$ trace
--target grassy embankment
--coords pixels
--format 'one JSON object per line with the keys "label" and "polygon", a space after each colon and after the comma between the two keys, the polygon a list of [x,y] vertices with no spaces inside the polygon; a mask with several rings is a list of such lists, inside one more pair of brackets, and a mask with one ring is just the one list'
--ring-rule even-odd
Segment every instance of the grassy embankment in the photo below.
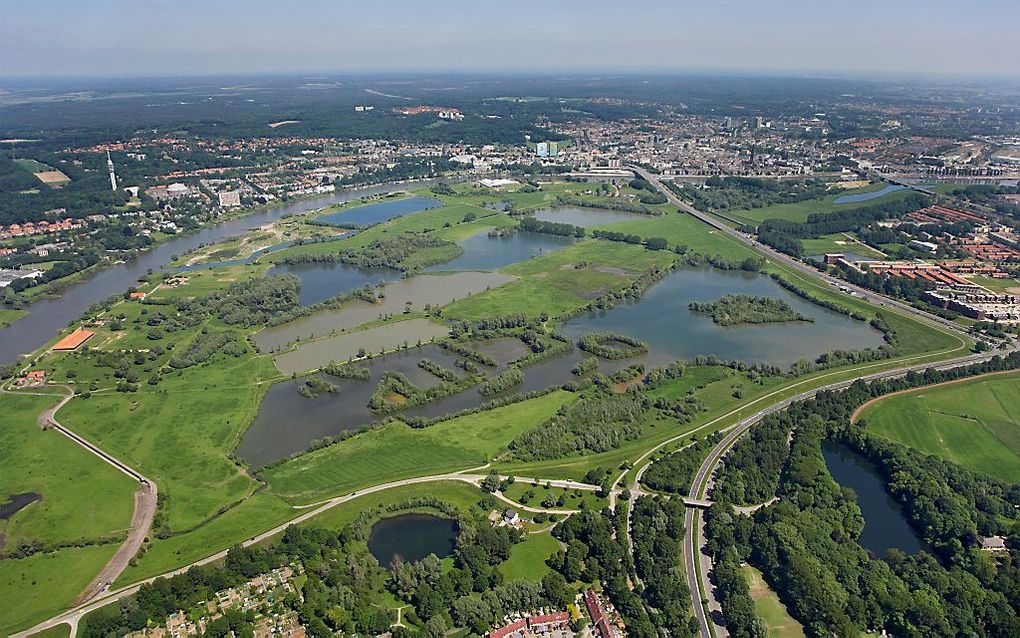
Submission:
{"label": "grassy embankment", "polygon": [[1020,400],[1020,373],[975,379],[936,387],[921,388],[904,394],[892,395],[865,408],[860,415],[871,431],[924,452],[949,460],[969,469],[1009,482],[1020,482]]}

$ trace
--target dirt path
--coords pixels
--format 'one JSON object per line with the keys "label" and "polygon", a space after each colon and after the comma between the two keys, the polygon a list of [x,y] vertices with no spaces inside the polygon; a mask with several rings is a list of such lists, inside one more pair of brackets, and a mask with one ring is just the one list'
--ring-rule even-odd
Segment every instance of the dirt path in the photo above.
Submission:
{"label": "dirt path", "polygon": [[869,400],[854,410],[850,418],[851,423],[855,423],[863,411],[870,406],[874,404],[899,395],[914,393],[956,384],[974,382],[989,377],[1005,375],[1015,375],[1020,374],[1017,370],[1007,370],[988,373],[976,376],[953,380],[931,385],[927,385],[914,388],[910,388],[883,395]]}
{"label": "dirt path", "polygon": [[55,430],[111,466],[137,481],[140,485],[134,495],[134,508],[127,537],[104,567],[92,580],[73,602],[74,606],[87,602],[106,590],[128,566],[130,560],[137,554],[149,532],[157,505],[157,489],[154,483],[124,463],[59,423],[56,418],[56,413],[73,398],[73,390],[66,386],[47,386],[61,388],[65,393],[58,403],[40,413],[37,421],[41,429],[50,429]]}

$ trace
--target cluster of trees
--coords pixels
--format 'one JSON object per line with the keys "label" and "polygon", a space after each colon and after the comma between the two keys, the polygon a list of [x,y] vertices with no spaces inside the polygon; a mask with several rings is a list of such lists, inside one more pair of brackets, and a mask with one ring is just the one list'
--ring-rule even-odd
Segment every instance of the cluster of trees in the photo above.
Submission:
{"label": "cluster of trees", "polygon": [[883,219],[900,217],[909,212],[929,206],[928,198],[918,193],[912,193],[903,198],[882,203],[829,213],[812,213],[805,222],[796,222],[780,219],[766,219],[757,228],[758,240],[780,251],[800,258],[804,251],[801,239],[814,238],[829,234],[858,230]]}
{"label": "cluster of trees", "polygon": [[667,184],[677,195],[692,202],[696,207],[719,210],[731,210],[759,208],[820,198],[829,194],[828,185],[822,180],[776,180],[734,176],[729,177],[713,176],[705,182],[705,188],[699,188],[693,185],[680,185],[671,183]]}
{"label": "cluster of trees", "polygon": [[775,272],[769,276],[779,285],[800,297],[815,304],[823,307],[859,320],[868,320],[865,316],[855,311],[851,311],[843,306],[827,298],[823,298],[813,294],[807,290],[790,281]]}
{"label": "cluster of trees", "polygon": [[524,379],[524,374],[518,366],[510,366],[506,370],[482,383],[478,391],[484,396],[488,396],[498,394],[509,390],[523,383]]}
{"label": "cluster of trees", "polygon": [[382,374],[375,390],[369,399],[368,406],[372,411],[381,414],[386,414],[416,406],[459,392],[477,383],[477,377],[472,375],[458,377],[455,382],[441,381],[437,384],[425,389],[419,388],[413,384],[401,373],[394,371],[387,371]]}
{"label": "cluster of trees", "polygon": [[572,370],[572,373],[577,376],[583,376],[589,374],[598,370],[599,362],[597,357],[593,356],[584,357],[584,358],[575,365]]}
{"label": "cluster of trees", "polygon": [[357,380],[368,380],[370,377],[370,372],[368,368],[348,363],[341,363],[332,361],[321,368],[321,371],[334,377]]}
{"label": "cluster of trees", "polygon": [[643,354],[648,351],[647,344],[635,338],[613,332],[601,331],[584,334],[579,340],[577,345],[581,349],[603,359],[614,360],[629,358]]}
{"label": "cluster of trees", "polygon": [[528,216],[522,219],[520,223],[520,229],[526,231],[560,236],[581,238],[585,236],[585,228],[565,223],[540,220],[534,217]]}
{"label": "cluster of trees", "polygon": [[748,272],[760,272],[765,264],[764,258],[756,257],[748,257],[742,260],[730,260],[718,255],[712,256],[708,256],[685,250],[682,252],[678,250],[677,253],[685,255],[683,262],[685,265],[697,267],[707,264],[722,270],[740,270]]}
{"label": "cluster of trees", "polygon": [[194,300],[181,300],[177,305],[179,313],[197,316],[214,316],[230,325],[255,326],[267,323],[275,317],[286,314],[299,306],[300,280],[292,275],[281,275],[269,277],[257,277],[234,283],[224,290],[216,291],[204,297]]}
{"label": "cluster of trees", "polygon": [[[455,243],[429,235],[417,234],[405,234],[386,239],[376,240],[363,247],[351,249],[344,249],[334,253],[303,253],[285,258],[283,263],[308,263],[312,262],[345,263],[364,268],[373,268],[386,267],[407,272],[423,268],[446,261],[455,256],[459,248]],[[436,254],[423,257],[421,253],[432,250]],[[445,248],[445,251],[435,251],[439,248]]]}
{"label": "cluster of trees", "polygon": [[[438,343],[441,347],[454,353],[461,357],[478,364],[489,367],[495,367],[498,365],[496,360],[487,354],[480,352],[454,340],[445,340]],[[450,333],[456,336],[456,324]]]}
{"label": "cluster of trees", "polygon": [[318,376],[312,376],[305,379],[298,386],[297,390],[298,394],[305,398],[314,398],[323,393],[330,393],[334,394],[340,392],[340,387]]}
{"label": "cluster of trees", "polygon": [[[592,237],[609,241],[620,242],[636,245],[643,245],[650,250],[665,250],[669,249],[669,244],[668,240],[662,237],[653,237],[643,238],[636,234],[616,231],[597,229],[592,230]],[[682,251],[678,249],[679,253],[686,252],[686,247]]]}
{"label": "cluster of trees", "polygon": [[427,358],[423,358],[417,363],[418,367],[438,378],[444,381],[451,382],[455,382],[459,379],[459,375],[454,372]]}
{"label": "cluster of trees", "polygon": [[560,194],[556,197],[554,206],[572,206],[613,210],[656,216],[664,214],[663,212],[643,204],[637,204],[627,200],[621,199],[599,199],[591,200],[573,196]]}
{"label": "cluster of trees", "polygon": [[661,491],[684,495],[690,491],[690,482],[705,456],[722,437],[716,433],[703,439],[697,439],[687,446],[679,450],[666,455],[654,461],[645,472],[642,477],[642,482],[653,490]]}
{"label": "cluster of trees", "polygon": [[[732,570],[743,560],[759,567],[794,617],[800,621],[810,635],[856,635],[863,631],[886,631],[894,635],[1016,635],[1020,630],[1020,526],[1016,521],[1016,509],[1020,504],[1020,485],[1001,482],[867,433],[864,423],[849,424],[852,411],[871,398],[905,389],[986,373],[1020,368],[1020,355],[1014,353],[965,367],[909,373],[902,378],[855,383],[843,392],[820,392],[814,399],[797,403],[781,413],[767,417],[752,429],[751,440],[737,444],[720,472],[712,497],[715,502],[705,518],[708,547],[717,564],[715,578],[720,590],[725,618],[734,635],[756,635],[746,590]],[[912,556],[892,549],[883,561],[871,555],[858,543],[864,522],[854,494],[833,482],[821,454],[821,441],[835,437],[871,462],[884,480],[889,494],[902,505],[906,518],[927,546]],[[730,503],[755,502],[774,493],[780,501],[750,517],[733,514]],[[1009,551],[995,556],[980,550],[977,538],[996,533],[1010,538]]]}
{"label": "cluster of trees", "polygon": [[216,332],[203,332],[195,337],[183,351],[175,350],[174,355],[168,360],[168,365],[175,369],[184,369],[205,362],[217,352],[222,351],[226,354],[237,357],[247,353],[248,349],[234,331]]}
{"label": "cluster of trees", "polygon": [[812,322],[812,318],[798,313],[786,302],[780,299],[761,296],[753,296],[741,294],[728,294],[713,302],[690,302],[689,307],[691,311],[709,314],[715,323],[724,326],[743,324],[755,324],[800,321]]}
{"label": "cluster of trees", "polygon": [[626,440],[634,439],[641,435],[643,418],[650,405],[650,400],[634,391],[622,394],[598,393],[591,396],[583,397],[571,405],[562,407],[555,416],[537,427],[518,436],[511,442],[510,447],[515,457],[522,460],[537,460],[558,458],[576,452],[602,452],[618,447]]}

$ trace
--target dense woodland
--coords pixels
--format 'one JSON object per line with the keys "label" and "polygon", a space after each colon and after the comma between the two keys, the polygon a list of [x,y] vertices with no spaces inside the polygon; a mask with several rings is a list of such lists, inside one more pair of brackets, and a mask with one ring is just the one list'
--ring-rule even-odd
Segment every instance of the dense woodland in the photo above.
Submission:
{"label": "dense woodland", "polygon": [[669,184],[670,188],[681,197],[692,202],[696,207],[720,211],[759,208],[820,198],[829,194],[829,188],[825,180],[774,180],[735,176],[724,177],[712,176],[706,180],[704,189],[689,185]]}
{"label": "dense woodland", "polygon": [[[727,458],[711,496],[715,503],[706,517],[709,548],[717,566],[716,580],[722,590],[725,617],[733,635],[756,636],[748,597],[733,573],[738,562],[747,561],[760,569],[790,611],[811,635],[857,636],[860,632],[885,630],[895,635],[960,635],[1011,636],[1020,634],[1020,529],[1015,512],[1020,503],[1020,486],[995,480],[868,433],[863,423],[849,424],[851,411],[871,398],[899,390],[995,371],[1020,368],[1020,355],[1012,354],[983,363],[945,371],[928,370],[896,379],[856,383],[843,392],[825,392],[762,420]],[[832,481],[820,451],[824,439],[836,439],[871,461],[885,480],[888,493],[901,504],[907,520],[925,542],[925,549],[911,556],[894,549],[885,557],[874,557],[857,542],[865,523],[852,493]],[[979,537],[1001,534],[1011,539],[1011,550],[995,556],[979,550]],[[732,514],[728,504],[754,502],[775,496],[780,500],[750,517]]]}
{"label": "dense woodland", "polygon": [[710,315],[715,323],[722,326],[801,321],[811,322],[813,319],[793,310],[790,304],[780,299],[740,294],[728,294],[712,302],[690,302],[689,310]]}
{"label": "dense woodland", "polygon": [[561,408],[555,416],[536,428],[520,435],[511,442],[510,448],[516,457],[522,460],[552,459],[579,452],[602,452],[618,447],[626,440],[637,438],[643,430],[642,420],[650,405],[649,399],[635,392],[616,394],[601,392],[581,398],[571,405]]}

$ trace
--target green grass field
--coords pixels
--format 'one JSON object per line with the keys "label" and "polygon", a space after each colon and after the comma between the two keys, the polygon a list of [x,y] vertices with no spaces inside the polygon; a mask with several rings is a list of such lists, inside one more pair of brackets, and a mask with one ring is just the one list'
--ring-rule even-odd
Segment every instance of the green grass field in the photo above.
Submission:
{"label": "green grass field", "polygon": [[274,491],[290,501],[309,502],[348,492],[359,487],[407,478],[463,469],[481,465],[504,448],[519,433],[536,426],[553,415],[559,407],[574,399],[574,395],[564,391],[557,391],[532,400],[453,419],[422,429],[411,428],[400,422],[394,422],[326,448],[315,451],[266,470],[263,475]]}
{"label": "green grass field", "polygon": [[14,309],[0,308],[0,327],[6,326],[18,320],[27,315],[27,311]]}
{"label": "green grass field", "polygon": [[470,320],[488,316],[520,312],[533,316],[546,312],[553,316],[582,307],[601,294],[625,287],[640,273],[652,267],[668,267],[676,257],[668,251],[650,251],[642,247],[618,242],[588,240],[579,242],[561,250],[509,266],[501,271],[516,276],[518,280],[456,302],[444,308],[444,316]]}
{"label": "green grass field", "polygon": [[551,571],[545,561],[560,549],[559,541],[547,533],[528,534],[523,541],[512,548],[509,558],[498,567],[507,581],[518,580],[540,581],[547,572]]}
{"label": "green grass field", "polygon": [[839,204],[835,204],[834,200],[846,195],[861,194],[881,190],[884,184],[876,184],[864,188],[845,191],[839,191],[825,197],[806,201],[775,205],[756,209],[745,209],[729,211],[722,211],[726,216],[755,225],[766,219],[783,219],[796,222],[805,222],[811,213],[826,213],[849,210],[865,206],[899,200],[907,197],[912,191],[908,189],[904,189],[892,192],[878,198],[860,202]]}
{"label": "green grass field", "polygon": [[877,259],[883,258],[883,254],[867,245],[857,241],[851,236],[841,233],[826,235],[816,239],[801,239],[805,255],[822,255],[826,253],[852,252],[862,256]]}
{"label": "green grass field", "polygon": [[68,638],[70,633],[70,626],[66,624],[61,624],[54,627],[32,634],[32,638]]}
{"label": "green grass field", "polygon": [[50,553],[40,553],[20,560],[0,560],[0,601],[4,601],[0,606],[0,635],[7,635],[32,626],[66,609],[112,556],[116,548],[112,545],[64,549]]}
{"label": "green grass field", "polygon": [[744,572],[748,579],[750,590],[750,594],[754,602],[755,614],[767,625],[767,638],[803,638],[805,634],[801,625],[789,615],[785,607],[774,592],[764,580],[760,571],[750,566],[744,566]]}
{"label": "green grass field", "polygon": [[61,412],[61,421],[157,482],[161,491],[168,499],[170,525],[176,531],[189,529],[212,516],[221,508],[243,498],[256,489],[257,484],[227,456],[255,415],[268,379],[277,376],[269,359],[249,354],[239,358],[222,357],[215,363],[201,364],[166,376],[155,389],[143,383],[137,393],[96,393],[90,398],[72,400]]}
{"label": "green grass field", "polygon": [[413,484],[363,495],[333,508],[305,523],[309,526],[338,530],[358,517],[362,512],[381,509],[393,504],[413,499],[427,497],[438,498],[466,511],[473,509],[482,513],[479,503],[485,495],[479,488],[464,482],[456,481],[437,481],[425,483]]}
{"label": "green grass field", "polygon": [[869,430],[927,453],[941,457],[973,470],[1010,482],[1020,482],[1020,400],[1020,375],[1002,375],[934,388],[923,388],[911,393],[893,396],[869,406],[859,417],[866,420]]}
{"label": "green grass field", "polygon": [[[3,407],[3,423],[0,427],[0,501],[6,501],[9,494],[32,492],[40,494],[43,499],[25,507],[0,525],[8,546],[12,547],[21,541],[36,539],[46,543],[69,542],[81,539],[94,539],[111,536],[116,538],[130,522],[137,483],[55,431],[40,431],[36,420],[41,411],[56,403],[57,397],[4,394],[0,396]],[[65,414],[61,410],[57,418],[61,420]]]}
{"label": "green grass field", "polygon": [[198,560],[239,543],[257,534],[296,516],[300,513],[273,494],[263,491],[255,494],[241,503],[188,532],[174,535],[166,539],[150,539],[143,550],[117,580],[116,586],[123,585],[163,573]]}
{"label": "green grass field", "polygon": [[750,248],[709,227],[693,216],[678,212],[671,206],[666,214],[644,220],[618,222],[598,227],[602,229],[640,235],[642,238],[659,237],[666,238],[670,245],[686,245],[693,251],[712,256],[719,255],[725,258],[738,260],[757,255]]}
{"label": "green grass field", "polygon": [[[1000,293],[1015,292],[1020,290],[1020,281],[1014,278],[1008,278],[1002,279],[976,275],[970,275],[965,277],[976,284],[984,287],[990,291]],[[3,317],[0,317],[1,322]]]}
{"label": "green grass field", "polygon": [[[547,508],[552,509],[575,509],[586,508],[596,510],[605,508],[608,504],[606,499],[597,497],[594,492],[587,490],[574,490],[555,487],[546,487],[541,481],[536,487],[532,482],[521,479],[516,481],[502,494],[516,502],[532,507],[546,507],[544,502],[549,496],[555,502]],[[521,501],[522,497],[529,491],[534,494],[524,502]],[[564,500],[563,504],[559,506],[558,501],[562,496]]]}

